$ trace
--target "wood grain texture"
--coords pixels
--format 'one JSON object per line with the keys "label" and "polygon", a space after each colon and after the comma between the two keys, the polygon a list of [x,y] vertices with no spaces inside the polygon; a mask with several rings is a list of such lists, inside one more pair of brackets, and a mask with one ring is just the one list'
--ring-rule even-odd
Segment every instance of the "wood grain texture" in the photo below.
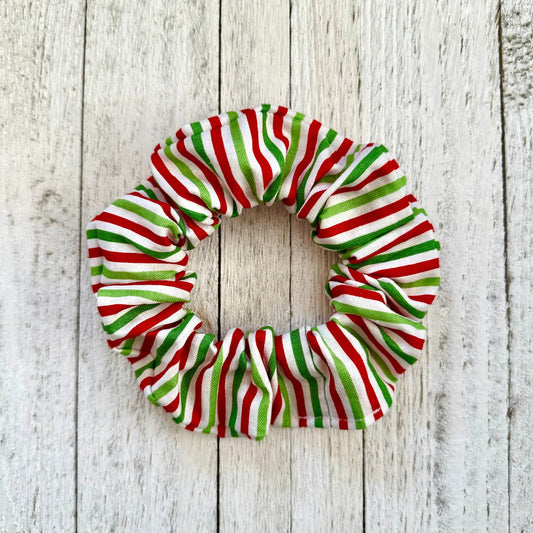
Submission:
{"label": "wood grain texture", "polygon": [[[294,532],[527,532],[533,528],[532,489],[533,376],[531,369],[533,306],[532,238],[533,168],[532,0],[421,2],[313,2],[309,0],[185,0],[180,2],[105,0],[35,2],[8,0],[0,4],[0,230],[1,253],[0,354],[7,375],[0,388],[0,531]],[[406,175],[408,186],[428,213],[442,245],[442,288],[425,321],[430,335],[420,361],[401,379],[391,413],[365,431],[272,428],[265,441],[211,437],[178,428],[164,411],[148,403],[135,382],[130,364],[107,347],[90,285],[84,228],[90,219],[149,175],[149,156],[156,143],[190,121],[263,103],[285,104],[312,117],[357,142],[382,142],[396,157]],[[231,326],[251,330],[269,324],[279,333],[325,321],[332,312],[323,289],[334,255],[311,243],[309,225],[290,216],[282,205],[246,210],[240,218],[223,220],[220,230],[191,252],[189,267],[199,275],[190,306],[204,321],[203,330],[224,335]]]}
{"label": "wood grain texture", "polygon": [[0,351],[4,373],[0,389],[0,531],[13,532],[49,530],[73,531],[75,522],[75,490],[76,394],[78,279],[80,149],[82,97],[81,84],[83,57],[83,5],[82,1],[38,3],[18,1],[0,4],[0,179],[2,192],[0,196],[0,267],[2,274],[0,312]]}
{"label": "wood grain texture", "polygon": [[[221,337],[233,326],[248,332],[269,324],[277,334],[290,330],[289,294],[290,280],[289,215],[281,204],[270,207],[260,206],[245,212],[237,219],[224,220],[221,225]],[[254,3],[239,0],[230,2],[222,2],[221,23],[221,110],[225,111],[269,103],[276,105],[289,101],[289,0]],[[254,531],[271,532],[288,531],[290,527],[291,479],[290,437],[287,430],[271,428],[266,439],[260,442],[250,441],[244,438],[219,439],[219,520],[220,531],[229,533]]]}
{"label": "wood grain texture", "polygon": [[[118,197],[132,190],[150,174],[149,158],[154,146],[184,124],[216,111],[218,95],[218,3],[206,0],[202,2],[181,2],[179,11],[172,3],[161,1],[139,2],[88,2],[84,108],[83,225]],[[82,291],[81,313],[82,329],[80,348],[78,487],[79,500],[78,519],[79,531],[210,531],[216,530],[216,479],[217,459],[216,440],[186,431],[174,424],[168,414],[148,402],[136,384],[129,362],[107,348],[90,285],[87,261],[84,261],[81,275]],[[212,258],[217,246],[215,241],[202,249],[211,258],[195,266],[202,284],[195,298],[205,298],[206,310],[217,309],[216,289],[207,282],[215,265]],[[217,322],[213,311],[199,311],[201,315]]]}
{"label": "wood grain texture", "polygon": [[429,337],[424,355],[399,384],[395,411],[365,433],[366,528],[399,531],[503,531],[507,529],[507,476],[506,443],[507,372],[501,147],[498,67],[497,2],[472,5],[467,2],[427,3],[415,6],[408,1],[391,4],[384,10],[367,3],[362,13],[362,49],[369,52],[361,55],[362,130],[365,137],[384,143],[395,154],[408,178],[409,187],[429,213],[442,246],[441,268],[442,288],[427,318]]}
{"label": "wood grain texture", "polygon": [[532,213],[533,197],[533,137],[532,133],[533,115],[533,7],[530,1],[512,0],[503,2],[501,15],[502,27],[502,79],[505,134],[506,222],[510,335],[509,340],[510,361],[509,406],[509,489],[510,512],[509,519],[510,531],[517,532],[533,530],[533,469],[532,465],[533,449],[531,438],[533,431],[533,372],[531,366],[531,356],[533,352],[532,326],[533,322],[533,217]]}
{"label": "wood grain texture", "polygon": [[[358,143],[360,135],[360,126],[358,90],[359,77],[358,8],[350,2],[333,3],[308,1],[294,3],[291,21],[292,94],[291,106]],[[357,532],[363,530],[363,463],[362,432],[325,429],[304,428],[291,432],[292,494],[292,523],[294,532]],[[317,325],[325,322],[333,311],[324,289],[331,265],[339,260],[338,254],[326,251],[312,242],[310,225],[291,216],[291,328]]]}

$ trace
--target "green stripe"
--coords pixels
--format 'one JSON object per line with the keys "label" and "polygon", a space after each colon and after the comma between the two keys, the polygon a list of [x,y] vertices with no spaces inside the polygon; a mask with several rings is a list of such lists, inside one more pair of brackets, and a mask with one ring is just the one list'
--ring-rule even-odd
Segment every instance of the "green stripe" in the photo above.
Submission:
{"label": "green stripe", "polygon": [[229,126],[240,169],[246,180],[250,188],[255,199],[260,202],[258,197],[253,173],[246,151],[246,149],[242,134],[238,121],[238,114],[233,111],[228,113],[230,120]]}
{"label": "green stripe", "polygon": [[296,211],[299,211],[305,200],[305,190],[306,184],[311,173],[322,151],[329,147],[337,135],[337,132],[331,129],[330,129],[323,140],[320,143],[317,149],[316,149],[314,158],[312,163],[310,167],[307,171],[302,181],[297,190],[296,200],[297,198],[296,207]]}
{"label": "green stripe", "polygon": [[323,423],[320,417],[323,417],[318,394],[318,387],[316,379],[310,374],[306,364],[299,333],[299,330],[294,330],[290,332],[291,344],[298,369],[301,375],[308,381],[313,409],[313,413],[315,417],[315,427],[323,427]]}
{"label": "green stripe", "polygon": [[352,183],[362,176],[363,173],[369,168],[371,164],[375,162],[380,155],[387,152],[387,148],[382,145],[379,145],[373,148],[372,148],[370,152],[366,155],[363,158],[357,165],[352,172],[348,175],[346,179],[343,183],[343,186],[347,185]]}
{"label": "green stripe", "polygon": [[379,387],[386,402],[389,407],[392,405],[392,398],[390,394],[387,386],[381,379],[375,370],[369,359],[367,354],[367,360],[368,366],[372,373]]}
{"label": "green stripe", "polygon": [[256,439],[259,440],[263,439],[267,435],[268,412],[268,407],[270,403],[271,394],[261,377],[256,365],[252,359],[251,370],[252,378],[257,387],[261,390],[263,394],[259,406],[257,413],[257,422]]}
{"label": "green stripe", "polygon": [[282,427],[291,427],[291,416],[289,396],[287,390],[286,386],[282,377],[280,373],[278,373],[278,385],[284,400],[285,407],[282,418]]}
{"label": "green stripe", "polygon": [[328,183],[333,184],[341,175],[345,173],[352,163],[355,158],[355,152],[349,154],[346,156],[345,165],[342,170],[341,170],[336,174],[327,174],[319,179],[317,183],[323,184],[324,183]]}
{"label": "green stripe", "polygon": [[268,150],[273,154],[275,158],[278,163],[280,169],[282,169],[284,165],[284,158],[282,153],[280,150],[268,136],[266,123],[267,119],[267,113],[270,108],[270,105],[264,104],[262,107],[262,130],[263,140]]}
{"label": "green stripe", "polygon": [[203,130],[200,123],[192,123],[193,134],[190,138],[197,153],[208,167],[216,174],[216,171],[205,151],[201,134]]}
{"label": "green stripe", "polygon": [[160,304],[143,304],[136,307],[126,312],[113,322],[107,325],[103,325],[103,329],[110,335],[114,333],[133,320],[138,316],[144,312],[153,309]]}
{"label": "green stripe", "polygon": [[342,255],[340,256],[344,259],[351,256],[355,250],[357,248],[368,242],[405,224],[414,218],[412,214],[395,223],[370,233],[352,239],[343,243],[335,244],[317,243],[317,230],[313,230],[312,235],[312,240],[324,248],[331,250],[339,251]]}
{"label": "green stripe", "polygon": [[288,151],[284,162],[280,169],[280,173],[279,175],[268,188],[264,195],[264,201],[268,202],[280,193],[284,180],[291,170],[298,150],[302,120],[306,117],[301,113],[296,113],[296,114],[291,124],[291,139]]}
{"label": "green stripe", "polygon": [[412,365],[418,360],[414,357],[403,352],[397,343],[395,343],[391,337],[381,328],[379,328],[382,336],[385,342],[391,350],[409,364]]}
{"label": "green stripe", "polygon": [[144,280],[150,280],[154,281],[159,280],[165,280],[170,279],[176,275],[176,271],[142,271],[136,272],[112,271],[103,265],[99,265],[91,268],[91,275],[94,276],[103,275],[110,279],[121,279]]}
{"label": "green stripe", "polygon": [[202,432],[205,433],[210,433],[211,429],[215,423],[216,408],[218,391],[220,384],[220,378],[221,370],[224,360],[222,345],[212,368],[212,373],[210,389],[209,412],[209,419],[208,424]]}
{"label": "green stripe", "polygon": [[430,277],[422,279],[411,282],[397,282],[398,285],[403,288],[425,287],[428,286],[440,286],[440,277]]}
{"label": "green stripe", "polygon": [[184,330],[187,325],[194,316],[194,313],[188,312],[181,321],[179,325],[170,330],[162,343],[157,350],[154,359],[144,366],[139,368],[135,372],[135,376],[138,378],[146,370],[150,368],[155,370],[161,363],[163,357],[175,342],[178,337]]}
{"label": "green stripe", "polygon": [[96,239],[107,242],[111,242],[129,244],[135,247],[147,255],[159,259],[164,259],[176,254],[176,248],[168,252],[158,252],[147,248],[122,235],[99,229],[89,229],[87,232],[87,239]]}
{"label": "green stripe", "polygon": [[120,353],[125,356],[127,356],[131,354],[132,348],[136,338],[130,338],[125,341],[122,346],[121,351]]}
{"label": "green stripe", "polygon": [[305,116],[301,113],[296,113],[291,125],[291,139],[289,149],[287,153],[286,159],[284,164],[280,175],[284,179],[290,172],[296,156],[298,150],[300,137],[301,124]]}
{"label": "green stripe", "polygon": [[154,291],[131,289],[105,289],[103,288],[98,291],[98,297],[125,297],[136,296],[145,298],[157,302],[184,302],[190,300],[183,298],[177,298],[174,296],[164,293]]}
{"label": "green stripe", "polygon": [[389,392],[388,388],[376,372],[371,362],[370,357],[370,350],[362,338],[354,331],[349,327],[344,325],[337,320],[334,321],[342,327],[356,338],[365,352],[366,360],[367,365],[375,379],[389,407],[392,405],[392,399]]}
{"label": "green stripe", "polygon": [[366,340],[354,329],[341,322],[338,319],[334,318],[331,320],[351,333],[355,337],[356,337],[364,348],[366,350],[369,352],[382,371],[391,382],[395,383],[397,379],[391,372],[389,368],[378,353],[371,349]]}
{"label": "green stripe", "polygon": [[406,183],[406,178],[403,176],[395,181],[382,186],[359,196],[339,203],[323,210],[319,218],[323,220],[371,202],[375,200],[391,194],[401,189]]}
{"label": "green stripe", "polygon": [[232,407],[228,425],[232,436],[238,436],[239,434],[235,426],[238,413],[238,409],[239,405],[238,396],[239,389],[243,379],[247,366],[247,361],[246,354],[244,351],[240,353],[238,367],[235,372],[232,388]]}
{"label": "green stripe", "polygon": [[421,253],[437,249],[436,241],[431,240],[391,253],[378,255],[357,263],[357,269],[365,265],[374,264],[392,261],[412,256]]}
{"label": "green stripe", "polygon": [[357,392],[349,372],[344,364],[337,356],[334,351],[330,348],[328,344],[320,333],[316,327],[312,329],[319,334],[325,345],[328,349],[334,362],[337,373],[346,392],[347,397],[358,429],[363,429],[366,425],[364,422],[364,414],[360,404]]}
{"label": "green stripe", "polygon": [[150,189],[146,187],[141,184],[142,185],[137,186],[136,189],[136,190],[145,192],[149,198],[150,198],[157,201],[158,199],[154,192]]}
{"label": "green stripe", "polygon": [[[205,185],[192,171],[186,163],[176,157],[172,152],[170,147],[165,147],[164,152],[168,159],[174,163],[182,174],[188,178],[199,190],[202,201],[207,205],[209,209],[212,209],[211,201],[211,197],[208,190]],[[195,213],[195,217],[192,215],[195,220],[202,221],[207,218],[205,214],[201,213]]]}
{"label": "green stripe", "polygon": [[402,307],[412,315],[421,320],[427,312],[417,309],[408,302],[398,290],[395,286],[390,283],[378,280],[382,288]]}
{"label": "green stripe", "polygon": [[157,226],[170,230],[175,238],[178,239],[181,237],[181,232],[177,224],[169,218],[163,217],[135,203],[125,199],[117,199],[112,205],[116,206],[133,213],[147,220]]}
{"label": "green stripe", "polygon": [[424,330],[425,328],[422,324],[396,314],[373,310],[350,305],[336,301],[332,301],[332,304],[337,311],[347,314],[351,314],[388,323],[389,324],[403,324],[411,326],[419,330]]}
{"label": "green stripe", "polygon": [[205,360],[212,342],[214,341],[216,335],[210,334],[204,334],[204,337],[201,342],[198,350],[198,354],[194,364],[184,375],[182,381],[180,392],[181,413],[172,419],[178,424],[184,421],[185,411],[187,403],[187,398],[190,384],[193,378],[200,366]]}

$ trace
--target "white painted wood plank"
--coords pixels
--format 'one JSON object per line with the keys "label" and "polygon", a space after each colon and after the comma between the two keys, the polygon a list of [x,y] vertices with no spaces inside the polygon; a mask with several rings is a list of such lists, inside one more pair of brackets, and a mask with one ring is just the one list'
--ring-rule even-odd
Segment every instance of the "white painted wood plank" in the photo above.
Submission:
{"label": "white painted wood plank", "polygon": [[533,321],[533,218],[532,214],[533,196],[533,134],[533,89],[532,78],[533,56],[533,6],[529,0],[507,0],[502,3],[501,21],[502,25],[503,106],[504,113],[507,225],[506,229],[507,243],[510,336],[509,340],[510,360],[509,458],[510,512],[509,518],[510,532],[529,531],[533,530],[533,469],[532,465],[533,449],[531,438],[533,431],[533,373],[531,364],[533,349],[532,327]]}
{"label": "white painted wood plank", "polygon": [[[359,78],[358,61],[358,27],[355,12],[358,8],[348,2],[333,3],[308,1],[294,3],[291,20],[292,38],[291,56],[292,60],[292,108],[320,121],[325,125],[358,142],[360,134],[359,103],[357,91]],[[363,466],[362,433],[358,431],[344,431],[329,429],[301,428],[291,434],[292,492],[292,511],[293,531],[318,532],[357,532],[363,529]],[[298,221],[293,217],[291,221],[291,328],[324,323],[333,312],[324,289],[331,265],[339,260],[338,254],[327,252],[311,242],[311,228],[307,222]]]}
{"label": "white painted wood plank", "polygon": [[384,143],[396,156],[408,178],[408,185],[428,212],[442,245],[442,289],[428,316],[429,338],[424,355],[399,384],[395,410],[365,433],[365,493],[367,530],[380,531],[505,531],[507,527],[507,419],[507,372],[501,145],[496,2],[479,3],[457,2],[417,5],[404,1],[384,5],[365,4],[361,19],[361,71],[362,131],[365,139]]}
{"label": "white painted wood plank", "polygon": [[[83,225],[118,197],[132,190],[150,174],[149,159],[154,146],[184,124],[215,112],[218,98],[218,5],[216,1],[181,2],[179,8],[166,1],[134,2],[116,1],[111,3],[90,0],[88,4],[84,134]],[[79,531],[212,531],[216,529],[217,441],[179,428],[164,411],[148,403],[137,385],[129,363],[107,348],[90,286],[88,263],[83,261],[81,316],[82,326],[79,393]],[[192,293],[199,303],[195,308],[210,321],[216,322],[217,297],[215,284],[209,282],[216,261],[216,240],[202,247],[208,259],[195,263],[201,287]]]}
{"label": "white painted wood plank", "polygon": [[81,91],[84,2],[3,2],[0,6],[0,168],[1,191],[0,200],[1,283],[0,351],[4,373],[0,390],[0,530],[12,532],[50,530],[73,531],[75,524],[75,458],[78,277],[80,150],[82,95]]}
{"label": "white painted wood plank", "polygon": [[[260,206],[245,212],[237,219],[223,220],[221,227],[222,250],[221,265],[221,337],[232,327],[240,327],[247,331],[271,324],[277,334],[289,331],[289,274],[290,268],[289,215],[283,205],[276,205],[270,207]],[[287,0],[256,3],[238,0],[230,2],[222,2],[221,93],[221,111],[228,111],[269,103],[276,105],[287,103],[289,94],[289,4]],[[272,428],[262,442],[250,441],[245,438],[227,438],[219,440],[220,458],[220,532],[254,531],[271,532],[289,531],[290,525],[291,484],[290,475],[290,429]]]}

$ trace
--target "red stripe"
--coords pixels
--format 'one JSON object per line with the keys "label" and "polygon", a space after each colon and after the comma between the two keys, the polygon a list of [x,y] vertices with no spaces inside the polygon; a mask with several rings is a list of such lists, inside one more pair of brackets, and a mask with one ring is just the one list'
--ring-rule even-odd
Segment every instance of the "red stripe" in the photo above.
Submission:
{"label": "red stripe", "polygon": [[[253,376],[250,386],[243,399],[241,417],[241,432],[247,435],[249,434],[249,416],[252,402],[256,395],[259,389],[253,382]],[[266,332],[263,330],[258,330],[255,336],[257,348],[262,360],[263,358],[264,349],[266,338]],[[249,346],[249,339],[248,336],[245,340],[245,351],[251,362],[251,350]]]}
{"label": "red stripe", "polygon": [[176,146],[181,155],[196,165],[201,171],[206,179],[213,188],[219,202],[220,210],[223,214],[228,212],[228,207],[222,186],[218,177],[209,166],[205,164],[201,159],[196,157],[186,149],[185,142],[179,141]]}
{"label": "red stripe", "polygon": [[[157,314],[141,322],[131,329],[125,337],[115,340],[109,341],[112,343],[112,347],[118,346],[127,339],[135,337],[149,330],[160,322],[171,316],[183,307],[183,301],[178,303],[172,303],[166,307]],[[162,305],[160,305],[150,310],[156,309]]]}
{"label": "red stripe", "polygon": [[[244,208],[250,208],[251,204],[236,180],[233,175],[227,156],[225,149],[225,145],[220,127],[214,127],[211,131],[212,144],[219,164],[223,173],[223,177],[229,188],[232,195],[240,204]],[[220,126],[220,120],[217,116],[209,120],[216,126]]]}
{"label": "red stripe", "polygon": [[368,341],[373,345],[374,349],[380,352],[384,356],[391,365],[394,371],[399,375],[405,372],[405,370],[399,363],[396,358],[396,354],[391,354],[388,349],[381,345],[370,331],[367,326],[363,318],[357,315],[347,314],[346,316],[355,324],[361,329],[364,335],[362,336],[366,336]]}
{"label": "red stripe", "polygon": [[368,259],[380,254],[400,244],[420,235],[421,235],[427,231],[431,231],[431,226],[427,220],[425,220],[404,234],[400,235],[399,237],[387,244],[373,252],[359,258],[350,258],[349,261],[352,264],[357,264]]}
{"label": "red stripe", "polygon": [[[281,410],[283,401],[281,391],[278,383],[278,386],[274,394],[274,398],[273,402],[271,418],[271,424],[275,424],[274,423]],[[279,381],[279,376],[278,379]]]}
{"label": "red stripe", "polygon": [[153,378],[154,383],[161,379],[168,370],[175,365],[179,365],[179,369],[183,368],[186,360],[187,355],[190,353],[191,348],[190,348],[196,334],[196,330],[189,333],[189,334],[183,346],[175,352],[170,361],[166,364],[164,368],[160,368],[158,374],[155,374]]}
{"label": "red stripe", "polygon": [[314,158],[317,141],[319,132],[322,125],[319,121],[313,120],[310,125],[306,138],[307,138],[307,144],[306,151],[303,158],[297,166],[291,180],[291,184],[289,194],[283,201],[284,205],[292,205],[295,203],[299,179],[304,171]]}
{"label": "red stripe", "polygon": [[[125,237],[131,240],[131,238],[126,236],[120,232],[120,229],[126,229],[153,242],[155,244],[166,247],[171,246],[175,246],[173,242],[165,235],[158,235],[144,226],[131,220],[118,215],[112,214],[106,211],[103,211],[92,220],[96,221],[100,221],[112,224],[119,227],[106,229],[96,227],[97,231],[109,231]],[[160,230],[166,231],[165,227]],[[125,243],[117,243],[121,245]]]}
{"label": "red stripe", "polygon": [[346,333],[334,322],[330,321],[325,324],[327,328],[339,344],[345,353],[352,361],[355,365],[362,379],[365,389],[368,398],[372,409],[372,413],[375,417],[380,416],[381,410],[381,406],[370,380],[367,370],[367,368],[363,361],[363,356],[359,353],[351,342],[347,338]]}
{"label": "red stripe", "polygon": [[428,294],[424,295],[420,294],[421,295],[410,295],[409,298],[416,301],[430,305],[434,300],[436,295],[432,294]]}
{"label": "red stripe", "polygon": [[342,401],[335,385],[335,379],[329,364],[322,352],[319,344],[316,338],[309,330],[306,335],[309,344],[311,348],[317,355],[323,359],[328,370],[330,378],[329,383],[330,394],[333,400],[339,422],[339,429],[348,429],[347,415]]}
{"label": "red stripe", "polygon": [[246,435],[249,435],[249,418],[251,406],[252,402],[255,397],[258,390],[257,386],[252,383],[246,392],[243,400],[241,418],[241,432]]}
{"label": "red stripe", "polygon": [[259,141],[259,133],[258,124],[259,116],[249,108],[243,111],[247,119],[249,125],[252,142],[252,150],[255,157],[260,166],[263,180],[263,185],[265,192],[273,177],[273,171],[268,161],[261,151]]}
{"label": "red stripe", "polygon": [[178,392],[175,399],[170,402],[169,404],[162,406],[165,411],[169,413],[173,413],[179,408],[180,402],[180,392]]}
{"label": "red stripe", "polygon": [[[180,215],[188,229],[196,236],[199,241],[203,240],[210,235],[200,225],[184,212],[180,212]],[[213,222],[216,224],[218,220],[215,218]]]}
{"label": "red stripe", "polygon": [[318,238],[322,239],[336,236],[342,233],[355,228],[366,225],[399,212],[408,207],[409,205],[404,196],[395,202],[388,204],[357,217],[352,218],[348,220],[327,228],[319,228],[317,236]]}
{"label": "red stripe", "polygon": [[392,331],[408,344],[414,348],[421,351],[425,343],[425,339],[421,337],[408,333],[400,329],[389,327],[388,330]]}
{"label": "red stripe", "polygon": [[218,358],[221,344],[221,340],[215,344],[216,350],[216,355],[212,359],[200,372],[195,383],[195,388],[194,403],[191,418],[191,422],[184,428],[192,432],[196,428],[197,428],[202,416],[202,383],[205,372],[214,365]]}
{"label": "red stripe", "polygon": [[225,437],[226,425],[226,377],[232,362],[236,356],[238,347],[240,342],[243,338],[244,334],[242,330],[238,329],[233,332],[230,344],[229,351],[223,364],[221,370],[217,396],[218,429],[217,434],[220,437]]}
{"label": "red stripe", "polygon": [[127,252],[118,252],[98,247],[89,248],[89,258],[103,257],[111,262],[118,263],[146,263],[164,265],[170,266],[168,264],[184,266],[188,263],[188,255],[186,254],[184,258],[178,262],[169,263],[155,258],[143,253]]}
{"label": "red stripe", "polygon": [[368,300],[372,300],[386,305],[386,300],[384,296],[380,291],[376,291],[352,286],[346,283],[344,283],[341,285],[334,284],[333,286],[330,286],[331,293],[334,298],[344,295],[353,296],[357,298],[362,298]]}
{"label": "red stripe", "polygon": [[[368,175],[366,179],[356,184],[353,188],[353,190],[360,190],[370,183],[393,172],[395,170],[399,168],[398,162],[392,159]],[[345,192],[345,190],[342,191]]]}
{"label": "red stripe", "polygon": [[102,318],[109,316],[114,315],[132,307],[132,304],[115,304],[113,305],[100,305],[98,308],[99,313]]}
{"label": "red stripe", "polygon": [[[341,144],[341,145],[336,151],[323,161],[316,175],[313,186],[322,179],[329,174],[328,173],[335,164],[337,164],[340,159],[346,155],[353,143],[350,139],[344,139]],[[326,194],[328,189],[317,192],[317,194],[309,196],[297,214],[297,218],[306,218],[319,199],[321,197]]]}
{"label": "red stripe", "polygon": [[288,137],[284,135],[283,131],[284,119],[288,111],[287,107],[278,106],[277,111],[273,115],[273,131],[276,138],[281,140],[285,146],[286,151],[288,151],[290,143]]}
{"label": "red stripe", "polygon": [[282,336],[275,336],[276,355],[280,368],[282,368],[285,375],[291,382],[293,386],[295,394],[300,427],[307,427],[307,422],[306,418],[307,416],[305,401],[305,396],[301,382],[293,375],[288,365],[282,342]]}
{"label": "red stripe", "polygon": [[[158,152],[154,152],[151,157],[151,160],[155,168],[161,176],[176,193],[176,197],[179,199],[183,199],[195,204],[200,208],[200,211],[205,211],[207,208],[203,202],[192,194],[189,191],[176,177],[168,168],[162,160]],[[175,204],[176,200],[173,199]]]}
{"label": "red stripe", "polygon": [[151,351],[156,338],[159,333],[163,328],[157,330],[153,330],[145,334],[144,339],[139,352],[139,359],[143,358],[150,353],[151,356]]}
{"label": "red stripe", "polygon": [[418,274],[432,270],[435,270],[439,268],[439,259],[435,258],[430,260],[394,268],[384,269],[369,274],[373,277],[386,277],[395,278],[408,276]]}

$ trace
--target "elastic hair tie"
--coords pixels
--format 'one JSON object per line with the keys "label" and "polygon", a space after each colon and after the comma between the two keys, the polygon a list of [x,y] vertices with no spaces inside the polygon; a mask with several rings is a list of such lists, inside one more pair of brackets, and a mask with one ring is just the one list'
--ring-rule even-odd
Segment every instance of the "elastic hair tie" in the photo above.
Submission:
{"label": "elastic hair tie", "polygon": [[[150,402],[163,407],[184,429],[215,434],[220,437],[245,435],[258,441],[265,437],[270,426],[362,429],[384,415],[391,405],[397,379],[419,356],[425,341],[425,329],[421,322],[439,287],[439,246],[432,226],[416,199],[405,192],[406,177],[383,144],[356,144],[313,119],[281,106],[264,105],[254,108],[228,112],[184,126],[154,149],[151,159],[152,176],[129,193],[116,200],[88,224],[87,233],[93,290],[109,346],[131,362],[138,384]],[[243,209],[278,201],[312,225],[312,240],[324,248],[339,252],[340,260],[331,267],[326,289],[335,311],[324,325],[300,328],[278,336],[269,326],[248,333],[234,327],[218,342],[214,334],[199,332],[203,322],[186,306],[197,275],[186,268],[189,251],[218,228],[222,216],[237,217]]]}

